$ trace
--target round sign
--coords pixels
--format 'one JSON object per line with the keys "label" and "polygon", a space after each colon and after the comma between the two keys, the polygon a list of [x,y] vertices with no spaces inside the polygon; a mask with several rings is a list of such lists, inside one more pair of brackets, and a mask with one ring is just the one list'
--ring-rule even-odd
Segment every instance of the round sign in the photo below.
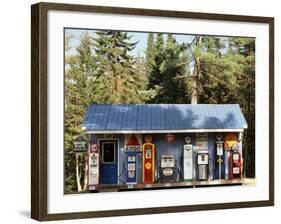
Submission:
{"label": "round sign", "polygon": [[149,170],[151,168],[152,164],[150,162],[146,162],[148,163],[145,163],[145,168]]}
{"label": "round sign", "polygon": [[152,142],[152,136],[150,135],[145,135],[144,139],[146,143],[147,142]]}
{"label": "round sign", "polygon": [[222,141],[223,139],[223,135],[219,133],[216,135],[217,142],[218,141]]}
{"label": "round sign", "polygon": [[186,136],[185,139],[185,141],[188,145],[191,141],[191,137],[190,136]]}
{"label": "round sign", "polygon": [[239,145],[236,143],[232,145],[232,149],[234,152],[238,152],[239,150]]}
{"label": "round sign", "polygon": [[98,151],[98,144],[91,144],[90,147],[90,152],[93,153],[97,153]]}

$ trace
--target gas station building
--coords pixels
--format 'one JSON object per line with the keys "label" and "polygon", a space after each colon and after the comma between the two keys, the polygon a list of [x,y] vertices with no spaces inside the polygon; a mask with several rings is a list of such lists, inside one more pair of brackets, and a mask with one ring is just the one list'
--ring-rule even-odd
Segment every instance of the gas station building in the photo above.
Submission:
{"label": "gas station building", "polygon": [[243,161],[242,154],[243,132],[247,127],[247,123],[238,104],[93,104],[88,107],[84,118],[83,129],[89,136],[89,148],[88,152],[89,158],[89,190],[101,191],[111,189],[115,191],[135,189],[171,187],[187,187],[217,185],[240,184],[243,180]]}

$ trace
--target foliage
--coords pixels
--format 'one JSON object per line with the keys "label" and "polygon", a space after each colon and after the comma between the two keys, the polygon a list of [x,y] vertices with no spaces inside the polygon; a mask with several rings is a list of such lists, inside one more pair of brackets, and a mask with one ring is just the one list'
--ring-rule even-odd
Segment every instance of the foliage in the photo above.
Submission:
{"label": "foliage", "polygon": [[136,103],[140,102],[140,97],[138,91],[142,79],[139,73],[136,73],[136,60],[128,53],[135,48],[137,43],[130,42],[131,37],[125,32],[105,31],[97,32],[97,37],[93,39],[95,40],[96,63],[98,66],[96,70],[96,81],[95,79],[96,86],[94,93],[97,97],[95,102],[106,103]]}
{"label": "foliage", "polygon": [[187,67],[185,62],[185,58],[182,56],[183,48],[179,45],[171,34],[169,34],[167,40],[165,48],[163,51],[163,60],[160,65],[159,70],[161,78],[159,81],[159,85],[158,92],[154,99],[154,103],[188,103],[187,92],[187,85],[186,78],[181,78],[186,75]]}

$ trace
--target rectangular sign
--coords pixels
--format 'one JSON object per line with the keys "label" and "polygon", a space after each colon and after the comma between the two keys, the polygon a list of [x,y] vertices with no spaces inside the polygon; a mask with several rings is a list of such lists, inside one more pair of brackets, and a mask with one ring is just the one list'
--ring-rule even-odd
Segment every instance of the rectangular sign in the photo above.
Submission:
{"label": "rectangular sign", "polygon": [[87,152],[87,141],[74,141],[73,144],[73,152]]}
{"label": "rectangular sign", "polygon": [[197,150],[208,149],[208,133],[197,133],[196,136],[196,148]]}

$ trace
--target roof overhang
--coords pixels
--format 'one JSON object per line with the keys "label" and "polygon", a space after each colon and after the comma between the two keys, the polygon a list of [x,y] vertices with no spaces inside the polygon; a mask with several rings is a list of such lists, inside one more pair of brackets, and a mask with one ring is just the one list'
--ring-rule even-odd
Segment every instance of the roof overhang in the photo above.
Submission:
{"label": "roof overhang", "polygon": [[244,132],[244,129],[189,129],[171,130],[89,130],[89,131],[82,128],[86,133],[91,134],[146,134],[169,133],[194,133],[213,132],[215,133],[220,132]]}

